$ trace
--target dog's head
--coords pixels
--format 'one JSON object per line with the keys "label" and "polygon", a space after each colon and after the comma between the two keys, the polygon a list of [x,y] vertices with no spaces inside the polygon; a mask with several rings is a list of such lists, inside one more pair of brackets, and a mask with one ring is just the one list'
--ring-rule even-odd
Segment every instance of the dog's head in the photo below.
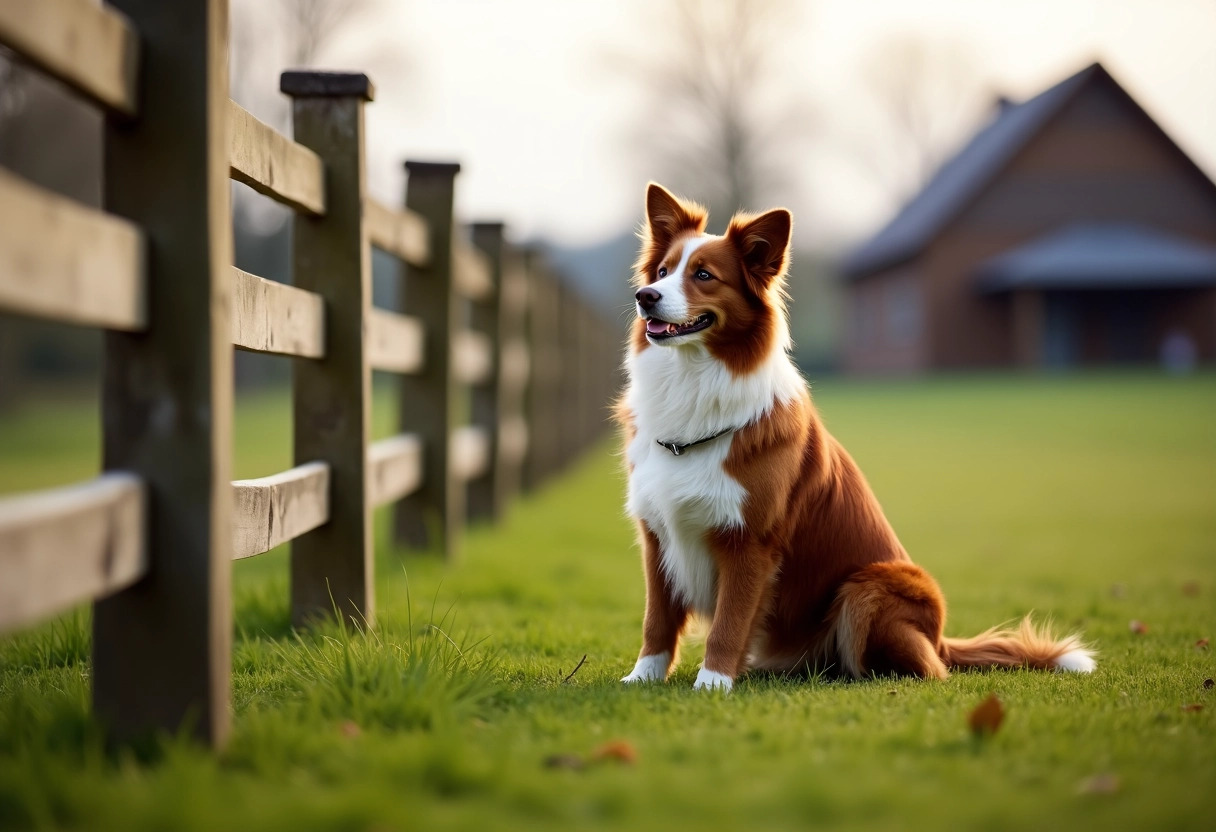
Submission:
{"label": "dog's head", "polygon": [[782,293],[792,222],[791,213],[781,208],[756,215],[736,214],[723,237],[704,234],[708,214],[701,206],[679,200],[661,186],[651,182],[646,195],[646,225],[640,254],[635,269],[637,321],[634,340],[636,350],[650,345],[672,347],[702,344],[716,357],[737,372],[747,372],[773,349],[781,323]]}

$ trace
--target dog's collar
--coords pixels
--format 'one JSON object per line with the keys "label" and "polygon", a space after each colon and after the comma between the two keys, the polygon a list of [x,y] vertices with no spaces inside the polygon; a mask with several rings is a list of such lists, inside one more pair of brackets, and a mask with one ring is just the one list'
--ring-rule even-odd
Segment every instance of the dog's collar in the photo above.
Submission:
{"label": "dog's collar", "polygon": [[661,440],[656,439],[657,444],[663,447],[669,451],[675,456],[681,455],[689,448],[709,442],[738,429],[734,427],[729,427],[712,435],[687,443],[666,442]]}

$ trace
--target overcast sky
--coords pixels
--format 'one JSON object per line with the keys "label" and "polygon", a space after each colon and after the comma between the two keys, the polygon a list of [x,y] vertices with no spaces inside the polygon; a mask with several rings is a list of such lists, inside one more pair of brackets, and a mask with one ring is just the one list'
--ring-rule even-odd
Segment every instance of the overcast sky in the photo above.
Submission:
{"label": "overcast sky", "polygon": [[[652,175],[627,139],[641,109],[639,92],[621,56],[664,49],[665,33],[648,24],[647,4],[639,0],[382,0],[373,25],[354,25],[334,43],[327,61],[371,68],[380,94],[369,110],[371,190],[383,200],[400,199],[402,157],[460,160],[458,209],[465,218],[504,218],[518,236],[545,236],[566,244],[593,243],[637,223],[643,184]],[[898,198],[850,155],[848,136],[884,139],[861,74],[879,44],[894,36],[916,36],[963,45],[975,58],[974,75],[989,89],[1023,99],[1098,58],[1210,175],[1216,172],[1216,0],[845,0],[816,0],[800,4],[784,29],[777,92],[816,112],[818,136],[789,171],[789,200],[802,221],[799,230],[821,240],[846,240],[867,233],[893,211]]]}

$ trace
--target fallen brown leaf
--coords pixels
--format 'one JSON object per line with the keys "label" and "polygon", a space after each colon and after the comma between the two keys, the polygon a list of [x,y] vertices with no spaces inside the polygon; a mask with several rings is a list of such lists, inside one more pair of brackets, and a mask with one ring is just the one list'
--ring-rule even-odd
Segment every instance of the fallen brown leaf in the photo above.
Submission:
{"label": "fallen brown leaf", "polygon": [[339,729],[342,736],[350,738],[360,736],[362,732],[360,726],[352,720],[346,720],[340,724]]}
{"label": "fallen brown leaf", "polygon": [[556,754],[548,757],[544,760],[544,767],[549,768],[575,770],[582,770],[585,766],[585,762],[578,754]]}
{"label": "fallen brown leaf", "polygon": [[1206,678],[1202,684],[1203,688],[1209,690],[1216,686],[1216,681],[1212,678]]}
{"label": "fallen brown leaf", "polygon": [[994,692],[981,702],[968,716],[968,724],[973,734],[977,736],[985,736],[995,734],[1002,724],[1004,717],[1004,707]]}
{"label": "fallen brown leaf", "polygon": [[1192,713],[1201,711],[1204,709],[1204,705],[1200,703],[1190,703],[1182,706],[1182,712]]}
{"label": "fallen brown leaf", "polygon": [[1148,627],[1144,622],[1132,619],[1129,623],[1129,628],[1132,633],[1138,635],[1143,635],[1148,631]]}
{"label": "fallen brown leaf", "polygon": [[1120,780],[1116,775],[1108,773],[1101,773],[1085,779],[1078,786],[1078,792],[1082,794],[1112,794],[1118,791],[1120,784]]}
{"label": "fallen brown leaf", "polygon": [[1195,642],[1195,647],[1201,649],[1206,649],[1210,646],[1210,641],[1207,637],[1199,639]]}
{"label": "fallen brown leaf", "polygon": [[605,743],[596,749],[591,756],[592,761],[613,760],[631,765],[636,763],[637,753],[632,744],[625,740],[617,739]]}

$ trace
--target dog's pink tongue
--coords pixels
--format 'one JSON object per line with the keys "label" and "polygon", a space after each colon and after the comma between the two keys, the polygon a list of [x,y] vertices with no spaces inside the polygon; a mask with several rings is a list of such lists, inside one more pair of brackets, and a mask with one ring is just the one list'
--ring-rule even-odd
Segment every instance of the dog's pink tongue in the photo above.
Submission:
{"label": "dog's pink tongue", "polygon": [[668,328],[668,323],[663,321],[652,318],[646,320],[646,327],[649,334],[664,334]]}

